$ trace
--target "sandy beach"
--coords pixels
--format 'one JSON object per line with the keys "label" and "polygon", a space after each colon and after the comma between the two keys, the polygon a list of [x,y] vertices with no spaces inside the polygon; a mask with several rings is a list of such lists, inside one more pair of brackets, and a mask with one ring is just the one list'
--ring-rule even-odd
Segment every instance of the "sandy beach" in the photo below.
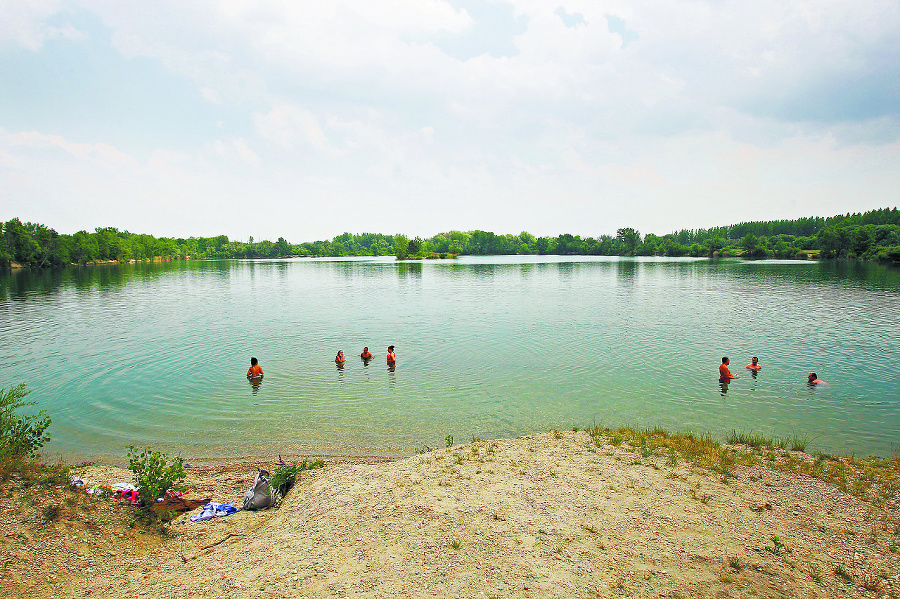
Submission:
{"label": "sandy beach", "polygon": [[[60,516],[42,524],[23,516],[8,488],[2,499],[3,566],[0,590],[7,596],[52,597],[245,597],[249,595],[291,597],[897,597],[900,591],[900,512],[896,489],[874,489],[882,499],[871,502],[825,481],[764,464],[738,465],[724,475],[663,451],[649,451],[579,431],[545,433],[510,440],[478,441],[391,461],[353,460],[329,463],[322,469],[305,472],[278,508],[195,522],[182,514],[162,535],[134,522],[131,510],[109,501],[60,496]],[[239,504],[258,467],[272,463],[197,463],[188,470],[188,496]],[[131,481],[130,471],[92,465],[81,472],[87,482]],[[783,452],[786,460],[813,460],[804,453]]]}

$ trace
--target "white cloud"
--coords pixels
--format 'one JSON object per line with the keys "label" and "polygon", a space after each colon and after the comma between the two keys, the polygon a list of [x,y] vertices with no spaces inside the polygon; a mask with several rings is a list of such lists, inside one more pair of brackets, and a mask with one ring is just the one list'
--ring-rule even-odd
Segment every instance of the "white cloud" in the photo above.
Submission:
{"label": "white cloud", "polygon": [[330,154],[334,154],[335,150],[329,145],[328,140],[318,118],[310,111],[302,107],[283,101],[278,101],[267,114],[255,113],[253,119],[257,134],[262,138],[284,149],[311,148],[318,152]]}
{"label": "white cloud", "polygon": [[58,0],[31,0],[27,2],[18,2],[12,1],[0,3],[0,44],[11,42],[32,51],[38,51],[47,39],[63,38],[77,40],[84,39],[86,35],[70,25],[65,25],[60,27],[47,24],[46,19],[57,13],[64,4]]}
{"label": "white cloud", "polygon": [[[347,229],[424,234],[452,228],[598,235],[625,225],[663,234],[674,227],[712,226],[744,220],[845,212],[896,204],[900,102],[895,83],[900,77],[900,6],[892,0],[852,4],[815,0],[797,3],[690,0],[677,3],[513,0],[510,5],[467,3],[468,11],[438,0],[393,0],[374,3],[213,1],[131,4],[108,0],[86,0],[75,4],[25,3],[26,8],[0,6],[0,40],[46,53],[50,38],[76,29],[65,22],[71,11],[86,10],[110,29],[92,32],[82,45],[110,42],[125,62],[151,63],[195,86],[198,122],[180,128],[173,109],[144,127],[163,133],[141,160],[122,152],[145,134],[114,113],[105,117],[124,126],[103,128],[76,119],[71,133],[62,134],[33,115],[36,124],[14,126],[1,115],[0,161],[8,171],[0,175],[15,205],[41,207],[42,197],[61,198],[46,172],[86,205],[120,208],[119,214],[152,233],[243,234],[246,199],[272,219],[254,221],[253,236],[300,240],[333,236]],[[180,210],[180,223],[127,216],[121,197]],[[41,97],[55,115],[67,113],[64,89],[58,98]],[[610,29],[609,14],[632,35],[627,43]],[[559,14],[582,16],[570,28]],[[490,46],[491,26],[503,40]],[[50,209],[44,222],[58,222]]]}

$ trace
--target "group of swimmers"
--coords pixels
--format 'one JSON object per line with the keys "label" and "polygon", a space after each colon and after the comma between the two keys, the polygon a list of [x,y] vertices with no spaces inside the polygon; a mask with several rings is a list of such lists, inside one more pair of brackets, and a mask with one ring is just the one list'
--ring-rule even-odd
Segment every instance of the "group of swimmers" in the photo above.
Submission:
{"label": "group of swimmers", "polygon": [[[731,380],[739,378],[731,373],[729,367],[730,361],[728,357],[722,357],[722,362],[719,367],[719,374],[720,372],[719,383],[728,384]],[[816,373],[814,372],[808,374],[808,385],[827,385],[824,380],[819,379]],[[745,368],[750,370],[755,373],[762,369],[762,366],[759,364],[758,357],[754,356],[749,364]]]}
{"label": "group of swimmers", "polygon": [[[396,356],[394,350],[394,346],[390,345],[387,349],[386,361],[388,366],[396,366]],[[361,352],[360,357],[366,365],[374,357],[366,345]],[[346,360],[345,356],[342,350],[339,350],[335,358],[335,363],[342,366]]]}
{"label": "group of swimmers", "polygon": [[[247,372],[246,377],[252,381],[260,381],[265,374],[256,357],[251,357],[250,362],[251,365]],[[396,356],[393,344],[387,347],[386,363],[392,370],[396,365]],[[374,357],[368,347],[364,347],[360,357],[366,365]],[[342,350],[340,350],[335,357],[335,363],[340,367],[342,367],[346,359]]]}

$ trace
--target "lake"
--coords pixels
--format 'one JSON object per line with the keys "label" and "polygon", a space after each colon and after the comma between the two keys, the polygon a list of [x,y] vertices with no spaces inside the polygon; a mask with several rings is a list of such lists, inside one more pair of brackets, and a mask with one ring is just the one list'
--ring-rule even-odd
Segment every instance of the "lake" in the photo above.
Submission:
{"label": "lake", "polygon": [[[44,271],[14,271],[0,276],[0,387],[26,381],[33,400],[51,416],[53,440],[44,449],[71,459],[123,457],[130,443],[191,457],[285,454],[408,455],[420,448],[443,446],[449,434],[457,443],[580,426],[660,426],[673,432],[694,431],[722,439],[730,430],[808,439],[807,451],[885,456],[900,451],[900,269],[868,263],[536,256],[508,256],[400,263],[391,258],[297,259],[266,261],[200,261],[111,265]],[[723,391],[717,381],[720,358],[727,355],[738,378]],[[266,375],[261,385],[251,386],[245,377],[251,355],[258,357]],[[755,377],[743,368],[755,354],[764,368]],[[387,369],[386,346],[396,345],[397,369]],[[814,370],[829,386],[808,387],[805,376]],[[366,345],[376,357],[366,365],[357,356]],[[342,370],[333,361],[338,349],[348,354]]]}

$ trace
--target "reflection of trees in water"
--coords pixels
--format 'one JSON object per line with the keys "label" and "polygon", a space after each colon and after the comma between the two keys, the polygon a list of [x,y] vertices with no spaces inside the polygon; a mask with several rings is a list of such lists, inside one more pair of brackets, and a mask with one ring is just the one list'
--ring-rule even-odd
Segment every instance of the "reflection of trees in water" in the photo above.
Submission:
{"label": "reflection of trees in water", "polygon": [[397,269],[398,277],[402,280],[409,278],[413,278],[420,279],[422,274],[422,263],[417,261],[412,261],[408,262],[397,262]]}
{"label": "reflection of trees in water", "polygon": [[616,264],[618,281],[620,284],[624,284],[630,287],[634,287],[637,272],[639,267],[638,262],[632,259],[620,259]]}
{"label": "reflection of trees in water", "polygon": [[64,288],[74,288],[81,291],[93,289],[106,290],[122,288],[129,283],[154,281],[169,275],[193,271],[219,271],[226,276],[237,265],[231,260],[202,261],[188,261],[116,263],[38,269],[22,268],[0,273],[0,299],[23,298],[29,295],[42,295],[53,294]]}

